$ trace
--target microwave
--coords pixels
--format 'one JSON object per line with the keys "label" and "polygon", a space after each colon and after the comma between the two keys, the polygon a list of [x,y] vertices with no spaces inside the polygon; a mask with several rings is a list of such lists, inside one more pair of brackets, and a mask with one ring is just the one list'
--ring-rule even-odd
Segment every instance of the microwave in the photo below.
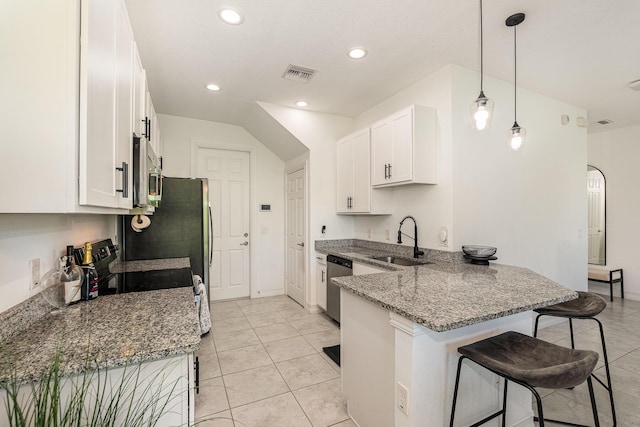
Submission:
{"label": "microwave", "polygon": [[139,208],[158,207],[162,197],[162,159],[157,157],[150,143],[145,139],[140,138],[134,135],[133,138],[133,204],[134,208]]}

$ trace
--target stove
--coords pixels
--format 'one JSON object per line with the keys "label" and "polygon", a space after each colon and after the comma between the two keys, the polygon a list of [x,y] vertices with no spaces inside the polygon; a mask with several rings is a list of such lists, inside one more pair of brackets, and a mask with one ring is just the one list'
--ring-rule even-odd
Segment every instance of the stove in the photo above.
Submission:
{"label": "stove", "polygon": [[[111,273],[108,265],[117,260],[117,247],[110,238],[93,243],[93,262],[99,276],[99,295],[104,295],[155,290],[182,287],[193,287],[191,268],[138,271],[119,273]],[[77,264],[81,266],[84,256],[84,247],[73,249]]]}

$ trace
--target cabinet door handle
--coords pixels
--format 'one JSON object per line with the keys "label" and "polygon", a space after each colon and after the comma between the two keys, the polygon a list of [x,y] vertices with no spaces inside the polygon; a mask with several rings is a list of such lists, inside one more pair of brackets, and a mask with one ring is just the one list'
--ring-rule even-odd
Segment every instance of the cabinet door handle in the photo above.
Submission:
{"label": "cabinet door handle", "polygon": [[306,246],[304,244],[304,242],[299,243],[297,245],[301,247],[302,247]]}
{"label": "cabinet door handle", "polygon": [[246,241],[240,244],[242,246],[248,246],[249,242],[248,244],[248,241]]}
{"label": "cabinet door handle", "polygon": [[391,179],[392,175],[391,171],[392,166],[389,162],[388,169],[388,178]]}
{"label": "cabinet door handle", "polygon": [[385,173],[384,178],[387,179],[388,179],[388,164],[385,164]]}
{"label": "cabinet door handle", "polygon": [[141,135],[144,136],[148,141],[149,139],[149,121],[148,117],[144,116],[146,117],[142,120],[140,121],[144,122],[144,133]]}
{"label": "cabinet door handle", "polygon": [[124,198],[128,198],[128,165],[126,162],[122,162],[122,167],[116,167],[116,171],[117,170],[122,172],[122,189],[117,189],[116,192],[118,192],[122,193],[122,197]]}

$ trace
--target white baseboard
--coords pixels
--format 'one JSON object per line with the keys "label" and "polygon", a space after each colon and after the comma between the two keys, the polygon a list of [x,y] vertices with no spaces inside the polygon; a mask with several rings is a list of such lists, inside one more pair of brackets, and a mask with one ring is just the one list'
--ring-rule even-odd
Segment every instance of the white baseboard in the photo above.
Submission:
{"label": "white baseboard", "polygon": [[[589,281],[588,286],[589,291],[600,294],[609,302],[610,289],[608,284],[604,283]],[[628,299],[636,301],[640,301],[640,294],[636,292],[630,292],[625,285],[625,299]],[[614,284],[613,291],[614,299],[620,298],[620,288],[619,284]]]}
{"label": "white baseboard", "polygon": [[319,305],[315,304],[316,305],[308,305],[307,308],[308,309],[310,313],[315,314],[324,312],[324,311]]}

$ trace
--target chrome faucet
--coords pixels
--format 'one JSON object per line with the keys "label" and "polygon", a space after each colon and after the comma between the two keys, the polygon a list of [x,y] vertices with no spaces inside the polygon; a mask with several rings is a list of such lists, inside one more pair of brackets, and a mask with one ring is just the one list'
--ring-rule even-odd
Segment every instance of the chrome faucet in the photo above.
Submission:
{"label": "chrome faucet", "polygon": [[[397,243],[402,245],[402,235],[414,239],[413,257],[418,259],[420,255],[424,255],[424,251],[418,250],[418,235],[416,219],[408,215],[403,218],[400,223],[398,231],[398,238]],[[414,238],[402,232],[401,229],[403,224],[406,219],[411,219],[414,223]]]}

